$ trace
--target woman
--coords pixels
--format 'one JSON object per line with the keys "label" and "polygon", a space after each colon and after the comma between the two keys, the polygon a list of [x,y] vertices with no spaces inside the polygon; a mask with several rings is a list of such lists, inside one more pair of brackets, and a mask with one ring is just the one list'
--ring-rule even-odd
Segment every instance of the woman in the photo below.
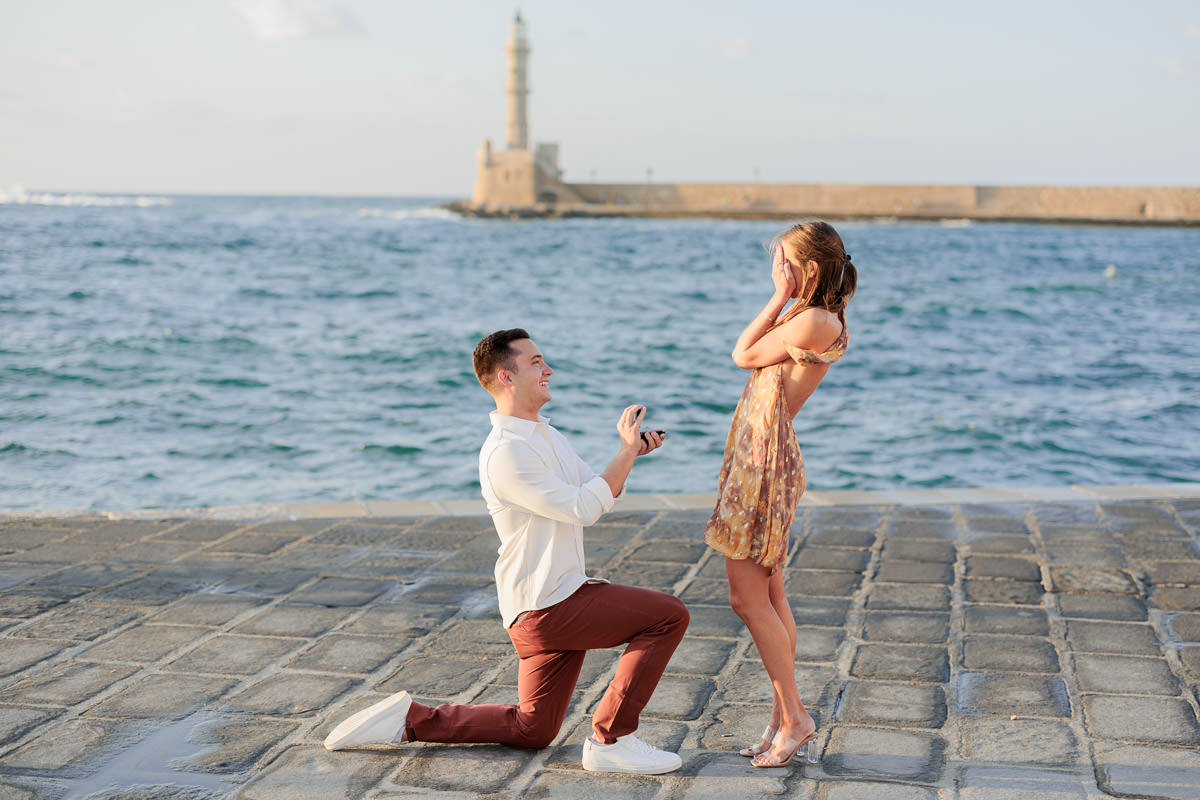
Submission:
{"label": "woman", "polygon": [[[752,371],[734,414],[720,473],[717,504],[705,532],[705,542],[725,555],[731,606],[748,627],[774,688],[772,717],[760,743],[740,751],[758,767],[776,767],[788,765],[797,751],[814,764],[815,724],[801,702],[794,676],[796,625],[785,595],[781,568],[788,552],[788,532],[805,485],[804,466],[792,426],[793,418],[819,384],[831,364],[841,357],[849,343],[844,310],[856,287],[857,273],[839,235],[830,224],[821,221],[798,224],[772,240],[774,293],[766,305],[738,337],[732,356],[738,366]],[[791,300],[795,304],[779,317]]]}

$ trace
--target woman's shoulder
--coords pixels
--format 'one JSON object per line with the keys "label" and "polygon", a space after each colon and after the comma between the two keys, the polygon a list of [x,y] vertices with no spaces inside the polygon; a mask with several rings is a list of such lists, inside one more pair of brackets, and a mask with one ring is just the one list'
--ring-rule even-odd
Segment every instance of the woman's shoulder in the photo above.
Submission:
{"label": "woman's shoulder", "polygon": [[820,352],[829,344],[830,340],[839,336],[844,325],[836,314],[820,307],[810,306],[797,312],[795,316],[784,325],[783,332],[786,343],[799,348]]}

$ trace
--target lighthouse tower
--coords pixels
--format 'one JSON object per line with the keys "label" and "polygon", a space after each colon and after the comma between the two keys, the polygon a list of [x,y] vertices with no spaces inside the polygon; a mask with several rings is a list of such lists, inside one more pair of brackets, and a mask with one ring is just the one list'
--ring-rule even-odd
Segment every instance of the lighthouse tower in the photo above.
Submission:
{"label": "lighthouse tower", "polygon": [[494,151],[490,139],[485,139],[478,155],[478,165],[472,204],[486,212],[531,211],[542,213],[561,205],[584,202],[577,193],[562,181],[562,174],[558,164],[558,144],[539,142],[534,149],[530,147],[528,117],[528,60],[530,49],[525,21],[518,12],[512,21],[506,46],[507,70],[505,89],[507,105],[506,150]]}
{"label": "lighthouse tower", "polygon": [[528,131],[527,100],[529,91],[527,80],[529,47],[525,23],[518,11],[510,27],[510,33],[506,48],[508,69],[506,89],[507,97],[507,126],[506,130],[507,150],[528,150]]}

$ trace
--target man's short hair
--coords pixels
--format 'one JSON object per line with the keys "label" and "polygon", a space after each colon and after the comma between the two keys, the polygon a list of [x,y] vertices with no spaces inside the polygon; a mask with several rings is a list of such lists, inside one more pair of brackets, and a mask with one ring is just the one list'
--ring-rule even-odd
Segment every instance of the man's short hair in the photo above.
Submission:
{"label": "man's short hair", "polygon": [[476,376],[484,389],[490,392],[496,388],[496,372],[500,369],[515,370],[515,353],[510,345],[513,341],[530,338],[529,334],[521,327],[493,332],[481,339],[473,352],[473,364]]}

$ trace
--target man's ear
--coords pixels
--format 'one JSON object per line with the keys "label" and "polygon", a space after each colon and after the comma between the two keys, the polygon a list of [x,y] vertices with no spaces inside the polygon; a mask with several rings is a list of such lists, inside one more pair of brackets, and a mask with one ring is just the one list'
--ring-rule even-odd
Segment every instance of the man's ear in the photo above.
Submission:
{"label": "man's ear", "polygon": [[498,385],[502,387],[511,387],[513,384],[513,379],[510,371],[501,369],[503,370],[497,370],[496,377]]}

